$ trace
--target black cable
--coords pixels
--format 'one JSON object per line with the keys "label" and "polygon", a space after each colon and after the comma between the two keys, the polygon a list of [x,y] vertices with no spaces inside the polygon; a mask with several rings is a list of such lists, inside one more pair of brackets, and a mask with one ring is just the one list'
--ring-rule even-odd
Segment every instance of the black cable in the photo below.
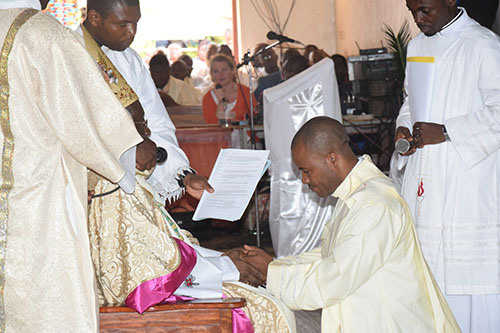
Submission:
{"label": "black cable", "polygon": [[98,194],[93,195],[92,198],[92,199],[105,196],[113,193],[119,190],[120,188],[120,186],[117,186],[116,188],[110,191]]}

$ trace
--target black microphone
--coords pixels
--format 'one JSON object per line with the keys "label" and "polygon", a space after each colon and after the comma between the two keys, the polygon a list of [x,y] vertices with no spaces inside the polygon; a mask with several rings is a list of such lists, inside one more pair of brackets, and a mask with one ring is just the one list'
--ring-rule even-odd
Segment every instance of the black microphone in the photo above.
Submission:
{"label": "black microphone", "polygon": [[161,147],[157,147],[157,149],[156,160],[157,164],[161,164],[165,162],[167,159],[168,155],[167,150]]}
{"label": "black microphone", "polygon": [[[215,87],[215,89],[222,89],[222,87],[220,83],[217,83]],[[223,103],[226,103],[227,101],[225,97],[223,97],[222,100]]]}
{"label": "black microphone", "polygon": [[266,36],[269,40],[277,40],[280,42],[292,43],[296,43],[303,44],[299,41],[297,41],[286,36],[278,34],[272,31],[269,31]]}

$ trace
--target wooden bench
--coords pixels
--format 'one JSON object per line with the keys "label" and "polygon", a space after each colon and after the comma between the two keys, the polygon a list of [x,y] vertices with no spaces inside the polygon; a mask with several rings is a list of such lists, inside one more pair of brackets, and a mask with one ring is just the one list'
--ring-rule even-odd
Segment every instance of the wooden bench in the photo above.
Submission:
{"label": "wooden bench", "polygon": [[232,332],[232,309],[245,306],[246,302],[244,298],[226,298],[224,299],[208,299],[177,302],[173,304],[164,304],[151,307],[141,315],[134,310],[127,307],[104,307],[100,308],[100,332],[106,333],[117,332],[205,332],[229,333]]}

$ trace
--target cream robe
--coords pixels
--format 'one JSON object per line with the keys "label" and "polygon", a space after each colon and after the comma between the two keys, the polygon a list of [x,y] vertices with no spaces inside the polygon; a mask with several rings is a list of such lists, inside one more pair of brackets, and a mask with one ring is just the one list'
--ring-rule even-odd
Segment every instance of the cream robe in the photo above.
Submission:
{"label": "cream robe", "polygon": [[[87,189],[86,166],[117,183],[125,173],[118,161],[120,154],[141,141],[132,121],[108,87],[95,63],[82,46],[77,36],[48,15],[39,12],[20,28],[8,61],[8,69],[10,126],[13,132],[14,148],[12,163],[14,185],[9,195],[7,229],[7,245],[2,250],[6,257],[3,263],[4,290],[0,305],[5,314],[1,321],[7,332],[85,332],[98,331],[94,275],[90,256],[87,229]],[[7,31],[21,9],[0,10],[0,44],[3,44]]]}
{"label": "cream robe", "polygon": [[195,88],[191,81],[186,80],[182,81],[172,76],[170,76],[169,82],[162,89],[162,91],[170,96],[174,101],[180,105],[189,106],[201,106],[202,102],[202,95],[201,91]]}
{"label": "cream robe", "polygon": [[364,160],[357,164],[332,195],[338,199],[333,216],[333,220],[325,226],[321,246],[309,252],[273,261],[269,266],[267,286],[268,290],[292,309],[312,310],[322,308],[322,332],[459,332],[458,327],[422,256],[409,210],[405,202],[397,193],[390,180],[377,169],[368,156],[364,156]]}
{"label": "cream robe", "polygon": [[[428,121],[445,125],[452,141],[424,147],[409,157],[403,182],[402,193],[412,212],[424,255],[439,285],[445,294],[500,294],[500,88],[500,38],[467,16],[465,10],[461,17],[451,25],[432,37],[420,34],[411,41],[408,50],[408,57],[435,57],[435,79]],[[396,124],[412,129],[411,112],[408,98],[404,103]]]}

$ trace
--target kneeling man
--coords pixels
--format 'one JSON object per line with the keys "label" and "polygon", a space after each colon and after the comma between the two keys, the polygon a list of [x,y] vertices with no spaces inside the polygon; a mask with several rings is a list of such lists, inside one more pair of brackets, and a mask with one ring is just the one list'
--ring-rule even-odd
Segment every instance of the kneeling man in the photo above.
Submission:
{"label": "kneeling man", "polygon": [[407,204],[398,194],[390,180],[375,166],[368,155],[357,158],[349,147],[349,139],[342,125],[334,119],[326,117],[316,117],[307,122],[297,133],[292,142],[292,159],[302,174],[302,181],[321,197],[332,195],[339,200],[334,209],[333,219],[325,226],[320,247],[302,254],[275,260],[258,248],[245,246],[241,255],[243,259],[267,274],[267,289],[290,308],[307,310],[322,309],[322,332],[459,332],[458,326],[423,257]]}

